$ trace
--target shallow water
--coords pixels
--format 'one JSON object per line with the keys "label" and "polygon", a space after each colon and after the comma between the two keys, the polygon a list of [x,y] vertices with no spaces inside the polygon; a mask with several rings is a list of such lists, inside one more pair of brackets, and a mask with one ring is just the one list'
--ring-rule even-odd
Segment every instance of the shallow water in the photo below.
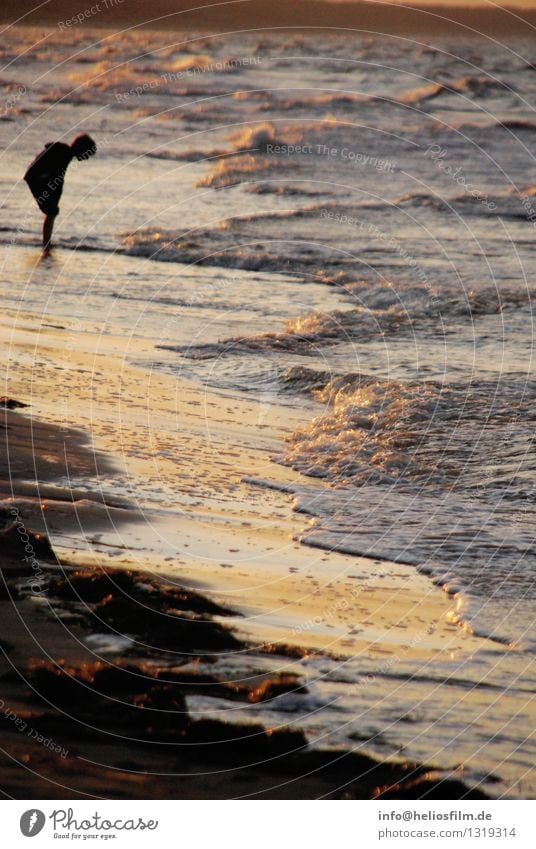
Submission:
{"label": "shallow water", "polygon": [[[259,404],[259,441],[266,413],[292,411],[301,422],[273,452],[282,466],[306,474],[306,482],[287,481],[298,511],[307,515],[300,538],[306,544],[413,564],[458,597],[454,620],[511,648],[507,663],[484,651],[457,670],[421,670],[399,656],[395,672],[364,657],[346,661],[342,679],[330,664],[319,670],[309,715],[298,718],[311,731],[338,743],[364,733],[366,745],[385,754],[403,750],[416,758],[433,759],[435,750],[470,760],[475,777],[494,771],[503,779],[500,792],[528,794],[534,755],[527,740],[533,730],[530,697],[534,689],[536,529],[532,275],[536,196],[531,177],[536,139],[534,46],[473,43],[428,46],[403,39],[262,35],[206,39],[154,33],[113,35],[80,27],[68,35],[19,28],[2,41],[4,108],[1,116],[3,221],[2,301],[6,308],[92,323],[96,333],[159,343],[139,364]],[[44,141],[70,137],[82,130],[93,133],[100,148],[97,160],[70,166],[56,233],[61,252],[37,265],[34,248],[40,217],[19,177]],[[148,487],[143,498],[172,508],[174,481],[157,492]],[[367,687],[354,686],[370,671]],[[296,709],[279,701],[279,713]]]}

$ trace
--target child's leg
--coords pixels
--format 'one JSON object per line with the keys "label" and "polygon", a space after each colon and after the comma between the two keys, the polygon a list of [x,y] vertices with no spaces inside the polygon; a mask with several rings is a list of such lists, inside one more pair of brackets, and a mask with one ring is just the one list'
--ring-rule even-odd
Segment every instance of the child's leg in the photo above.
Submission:
{"label": "child's leg", "polygon": [[55,216],[46,215],[44,220],[43,227],[43,246],[44,250],[48,250],[50,248],[50,244],[54,225],[54,220]]}

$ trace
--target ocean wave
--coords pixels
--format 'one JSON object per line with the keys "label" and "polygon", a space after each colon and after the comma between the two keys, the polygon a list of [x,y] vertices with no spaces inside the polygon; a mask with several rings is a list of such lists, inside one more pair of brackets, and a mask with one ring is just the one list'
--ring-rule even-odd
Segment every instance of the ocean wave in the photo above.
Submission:
{"label": "ocean wave", "polygon": [[278,459],[307,476],[320,479],[318,486],[297,485],[295,510],[314,517],[299,536],[300,541],[312,546],[416,565],[456,599],[448,619],[474,633],[504,643],[535,648],[535,644],[523,630],[522,623],[531,621],[531,603],[536,597],[536,496],[533,484],[536,467],[533,433],[535,420],[536,382],[530,375],[517,374],[445,384],[432,381],[407,382],[376,379],[364,374],[337,376],[311,393],[324,405],[324,412],[289,438],[287,453]]}
{"label": "ocean wave", "polygon": [[234,337],[215,343],[186,346],[162,346],[167,349],[176,351],[187,357],[195,359],[206,359],[234,355],[245,355],[257,352],[267,353],[284,351],[290,354],[311,355],[315,354],[320,346],[355,340],[363,342],[388,334],[397,333],[404,322],[404,317],[396,311],[387,310],[376,312],[365,309],[347,309],[323,313],[315,312],[287,321],[282,332],[272,332],[242,337]]}
{"label": "ocean wave", "polygon": [[475,99],[485,98],[497,93],[512,91],[510,86],[496,79],[480,75],[467,75],[452,81],[432,83],[406,90],[395,98],[401,103],[414,105],[428,102],[442,95],[457,94],[465,94]]}
{"label": "ocean wave", "polygon": [[296,130],[287,130],[278,134],[273,124],[265,121],[236,131],[230,135],[231,146],[221,159],[214,164],[211,171],[196,184],[216,188],[226,188],[238,184],[251,181],[261,176],[265,178],[272,176],[280,179],[285,173],[292,174],[292,167],[290,159],[284,160],[268,155],[272,146],[284,144],[297,144],[302,135]]}
{"label": "ocean wave", "polygon": [[230,136],[233,143],[233,150],[236,152],[251,151],[265,151],[268,146],[276,143],[276,131],[272,123],[264,122],[235,132]]}
{"label": "ocean wave", "polygon": [[371,96],[338,91],[332,92],[324,92],[313,95],[307,95],[288,97],[273,96],[266,97],[261,109],[265,111],[272,111],[276,105],[278,110],[295,112],[300,109],[309,110],[312,108],[346,109],[357,105],[361,106],[374,103],[376,98]]}
{"label": "ocean wave", "polygon": [[244,191],[248,193],[261,195],[270,194],[282,197],[294,197],[315,198],[322,197],[324,193],[321,189],[315,188],[313,183],[309,184],[305,180],[298,183],[280,183],[276,181],[257,183],[248,184],[244,186]]}
{"label": "ocean wave", "polygon": [[531,188],[518,192],[513,192],[484,196],[485,203],[481,197],[463,194],[452,197],[439,196],[426,193],[409,193],[397,198],[394,202],[398,207],[428,208],[437,212],[456,213],[463,218],[469,215],[502,218],[516,219],[533,223],[536,218],[536,205],[529,199],[533,193],[532,186]]}
{"label": "ocean wave", "polygon": [[50,89],[36,97],[39,103],[80,105],[93,103],[96,100],[94,94],[90,91],[77,89],[73,90],[72,87],[56,87]]}
{"label": "ocean wave", "polygon": [[471,325],[481,317],[496,315],[512,310],[531,309],[534,298],[531,291],[483,289],[477,291],[442,293],[425,286],[397,287],[388,284],[372,286],[362,279],[353,282],[346,274],[340,274],[336,280],[325,278],[325,282],[340,286],[346,297],[360,306],[330,311],[315,311],[289,319],[280,331],[224,339],[218,342],[189,345],[167,345],[162,347],[192,359],[209,359],[230,356],[240,356],[261,352],[268,354],[284,351],[296,355],[315,355],[321,346],[345,343],[360,344],[387,337],[402,336],[413,338],[415,333],[429,331],[432,337],[437,337],[438,319],[444,336],[450,327],[465,323]]}
{"label": "ocean wave", "polygon": [[264,179],[269,178],[270,174],[281,178],[281,171],[291,173],[291,162],[281,163],[278,167],[267,157],[260,157],[249,154],[229,155],[217,162],[209,173],[197,182],[197,187],[208,187],[217,189],[226,188],[256,180],[260,176]]}
{"label": "ocean wave", "polygon": [[[294,260],[290,249],[285,257],[278,244],[254,245],[249,239],[243,243],[231,241],[222,224],[222,230],[196,231],[184,237],[177,236],[176,231],[155,230],[148,228],[124,235],[122,239],[123,250],[127,255],[144,257],[155,261],[174,262],[204,266],[232,268],[254,271],[291,271],[290,262],[296,262],[300,268],[315,265],[315,257]],[[287,255],[289,262],[285,265]]]}
{"label": "ocean wave", "polygon": [[314,516],[298,538],[307,545],[415,565],[435,580],[456,602],[448,618],[476,634],[516,646],[536,647],[521,625],[531,620],[531,603],[536,597],[536,497],[533,484],[536,467],[533,433],[535,420],[536,380],[520,373],[485,381],[478,379],[456,383],[388,381],[357,374],[336,377],[313,393],[326,410],[306,427],[290,436],[288,452],[279,459],[309,477],[318,478],[331,486],[296,486],[295,511]]}
{"label": "ocean wave", "polygon": [[165,150],[147,151],[144,155],[148,158],[158,159],[167,161],[188,162],[205,162],[220,156],[224,155],[224,151],[218,149],[205,151],[197,149],[189,149],[184,151],[178,152],[170,150]]}
{"label": "ocean wave", "polygon": [[453,598],[454,606],[448,614],[449,621],[483,637],[521,648],[535,648],[534,641],[525,630],[523,623],[532,622],[532,603],[535,597],[536,554],[534,544],[536,506],[530,505],[522,520],[517,521],[509,503],[495,497],[480,501],[456,491],[407,489],[396,487],[379,487],[370,483],[359,488],[351,487],[324,490],[305,486],[295,487],[295,511],[314,517],[298,536],[299,541],[312,547],[414,565]]}
{"label": "ocean wave", "polygon": [[216,72],[221,73],[233,73],[240,70],[237,60],[230,56],[216,56],[205,53],[197,53],[176,58],[164,65],[164,73],[175,75],[179,79],[185,77],[189,77],[193,74],[198,73]]}
{"label": "ocean wave", "polygon": [[373,379],[359,376],[335,378],[319,394],[319,400],[327,405],[327,410],[306,428],[293,434],[283,461],[305,474],[326,479],[339,486],[381,484],[418,484],[419,488],[456,485],[458,490],[470,491],[477,497],[499,487],[504,498],[509,483],[514,479],[517,493],[521,476],[529,488],[530,474],[536,472],[536,460],[533,455],[531,429],[535,421],[536,381],[522,376],[470,383],[405,382]]}
{"label": "ocean wave", "polygon": [[327,386],[333,378],[330,372],[301,366],[291,366],[285,369],[279,377],[279,381],[281,389],[286,391],[309,395],[319,391]]}
{"label": "ocean wave", "polygon": [[[422,284],[439,299],[442,291],[449,295],[455,284],[467,290],[483,288],[490,276],[498,285],[512,289],[521,283],[525,264],[529,262],[530,242],[522,239],[521,227],[527,230],[536,220],[536,208],[530,188],[516,193],[508,192],[488,197],[485,205],[476,198],[459,194],[450,200],[430,193],[395,195],[393,200],[362,194],[352,204],[325,194],[325,186],[313,185],[312,190],[321,192],[320,197],[299,194],[301,186],[311,189],[309,174],[300,181],[300,167],[291,158],[243,153],[216,159],[209,173],[197,184],[217,188],[246,187],[257,193],[273,194],[282,184],[289,187],[278,211],[271,203],[268,211],[243,214],[240,210],[252,208],[253,202],[237,198],[230,207],[236,214],[212,227],[200,227],[189,233],[181,230],[148,228],[124,235],[123,244],[127,253],[152,259],[296,274],[308,280],[334,279],[341,274],[365,279],[368,285],[389,282],[406,287]],[[474,220],[465,249],[452,251],[453,237],[442,238],[447,216],[454,229],[460,227],[467,238],[467,219]],[[504,233],[491,230],[487,222],[509,219],[520,227],[515,249]]]}
{"label": "ocean wave", "polygon": [[262,109],[266,111],[272,111],[275,107],[282,112],[317,109],[345,110],[370,106],[380,106],[401,104],[422,106],[440,96],[457,95],[461,94],[476,99],[488,98],[498,93],[504,93],[512,90],[511,86],[496,79],[482,75],[466,75],[456,79],[427,83],[392,94],[371,94],[341,90],[341,89],[322,91],[313,94],[307,93],[281,96],[279,92],[268,92],[264,95]]}
{"label": "ocean wave", "polygon": [[536,294],[534,290],[511,289],[507,288],[499,289],[487,286],[476,289],[445,291],[440,288],[427,285],[396,285],[390,282],[375,285],[364,279],[353,280],[342,272],[332,281],[342,287],[347,294],[362,307],[378,312],[390,310],[397,310],[401,318],[414,322],[429,319],[440,318],[443,323],[462,320],[471,322],[479,316],[499,314],[516,309],[532,309]]}
{"label": "ocean wave", "polygon": [[528,120],[518,119],[508,119],[495,124],[500,128],[501,128],[519,131],[519,130],[524,131],[522,130],[532,131],[536,130],[536,123],[532,121]]}

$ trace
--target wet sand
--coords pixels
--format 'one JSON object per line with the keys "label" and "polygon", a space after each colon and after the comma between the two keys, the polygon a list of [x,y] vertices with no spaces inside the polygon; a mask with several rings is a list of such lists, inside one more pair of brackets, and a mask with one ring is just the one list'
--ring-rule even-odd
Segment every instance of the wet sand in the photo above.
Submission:
{"label": "wet sand", "polygon": [[[250,704],[271,699],[284,692],[307,692],[298,675],[280,669],[307,654],[297,646],[261,646],[242,640],[234,628],[237,613],[160,575],[96,566],[84,569],[58,561],[45,535],[34,533],[25,523],[22,500],[2,504],[0,613],[3,625],[2,640],[0,729],[2,793],[7,798],[373,798],[483,798],[479,792],[429,767],[407,762],[382,764],[364,755],[336,750],[311,750],[299,728],[272,728],[191,717],[184,699],[194,694]],[[80,474],[95,457],[79,433],[34,422],[31,416],[5,411],[5,428],[10,437],[9,458],[23,477],[33,469],[33,459],[45,483],[64,467]],[[229,677],[229,662],[237,655],[258,666],[258,674],[235,680]],[[19,481],[15,474],[9,482],[16,498]],[[106,659],[95,660],[99,651],[110,651]]]}
{"label": "wet sand", "polygon": [[[257,412],[245,402],[202,391],[184,381],[180,385],[180,417],[171,403],[177,382],[166,374],[151,375],[114,354],[117,340],[80,333],[29,317],[4,316],[0,332],[10,344],[11,366],[5,376],[10,396],[30,405],[18,410],[4,400],[2,573],[1,784],[4,794],[18,798],[72,798],[85,795],[107,798],[421,798],[478,798],[482,793],[465,785],[462,776],[398,758],[382,763],[366,753],[311,746],[297,723],[271,725],[214,718],[191,704],[214,702],[216,713],[229,706],[247,707],[271,702],[287,692],[298,699],[307,697],[307,665],[326,654],[344,657],[362,651],[383,656],[413,655],[426,661],[476,650],[482,642],[447,623],[448,598],[410,567],[386,563],[371,578],[370,561],[306,549],[290,539],[304,519],[290,513],[288,494],[252,485],[244,474],[251,469],[273,481],[279,467],[268,458],[277,426],[275,410],[266,410],[265,442],[255,448],[247,440]],[[163,504],[151,508],[135,489],[156,472]],[[172,429],[183,472],[178,478],[173,454],[161,452],[163,435]],[[181,510],[170,515],[166,509],[170,479]],[[150,429],[140,437],[137,407],[149,415]],[[361,635],[348,638],[349,622],[364,624]]]}
{"label": "wet sand", "polygon": [[[50,449],[44,452],[57,474],[58,491],[42,489],[46,468],[38,484],[23,483],[36,489],[36,498],[15,499],[34,528],[49,535],[58,555],[81,567],[107,559],[122,568],[168,572],[181,584],[208,590],[219,603],[242,611],[241,632],[260,642],[295,643],[351,657],[372,647],[391,653],[402,647],[406,656],[432,660],[475,652],[484,644],[488,651],[502,651],[497,645],[477,639],[447,622],[456,603],[412,567],[304,547],[297,540],[309,518],[293,512],[289,482],[308,483],[306,478],[273,461],[285,439],[310,414],[279,406],[276,399],[260,411],[257,400],[213,391],[178,376],[138,367],[135,363],[154,356],[153,340],[99,334],[87,327],[74,334],[67,320],[62,327],[52,327],[37,317],[6,315],[0,324],[0,337],[17,363],[5,375],[12,395],[31,403],[32,418],[59,424],[69,434],[81,427],[88,455],[79,468],[67,450],[58,468]],[[360,633],[348,636],[350,622],[359,623]]]}

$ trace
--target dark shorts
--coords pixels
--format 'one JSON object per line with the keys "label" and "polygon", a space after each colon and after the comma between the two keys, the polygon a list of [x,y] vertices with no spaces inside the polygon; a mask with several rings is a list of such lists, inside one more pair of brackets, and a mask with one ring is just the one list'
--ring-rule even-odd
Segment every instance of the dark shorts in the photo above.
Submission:
{"label": "dark shorts", "polygon": [[47,198],[36,198],[39,208],[45,215],[49,216],[54,217],[58,215],[60,210],[56,199],[52,197]]}

